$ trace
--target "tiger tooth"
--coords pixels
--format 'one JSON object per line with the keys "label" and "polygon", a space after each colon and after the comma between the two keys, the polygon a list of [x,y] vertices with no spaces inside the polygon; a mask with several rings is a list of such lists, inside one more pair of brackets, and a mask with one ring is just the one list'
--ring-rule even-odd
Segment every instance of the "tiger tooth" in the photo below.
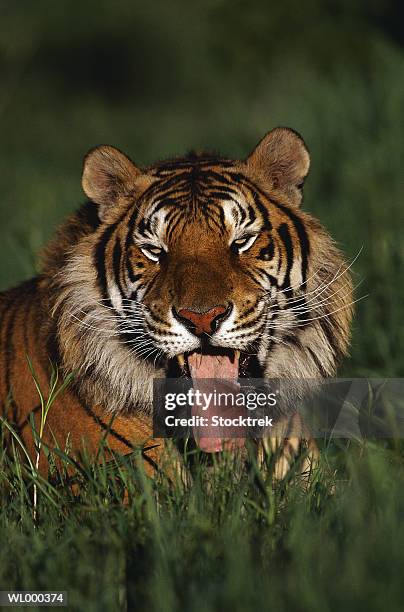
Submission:
{"label": "tiger tooth", "polygon": [[178,354],[177,357],[177,359],[181,368],[183,369],[185,366],[185,359],[184,354]]}
{"label": "tiger tooth", "polygon": [[239,359],[240,357],[240,350],[235,350],[234,353],[236,358]]}

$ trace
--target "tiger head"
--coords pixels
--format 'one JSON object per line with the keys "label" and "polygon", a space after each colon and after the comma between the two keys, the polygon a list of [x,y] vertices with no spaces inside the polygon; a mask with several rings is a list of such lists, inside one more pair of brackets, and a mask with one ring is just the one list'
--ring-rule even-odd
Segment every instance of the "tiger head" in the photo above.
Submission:
{"label": "tiger head", "polygon": [[64,369],[77,371],[79,391],[89,400],[100,402],[115,412],[150,406],[151,382],[155,376],[172,375],[179,368],[196,376],[198,355],[199,373],[203,378],[249,376],[312,378],[332,375],[348,346],[351,315],[351,283],[348,269],[337,247],[318,221],[301,210],[303,186],[310,164],[309,153],[301,137],[291,129],[277,128],[268,133],[245,161],[235,161],[204,155],[193,155],[140,170],[125,155],[113,147],[101,146],[91,150],[85,158],[82,185],[90,202],[69,221],[47,253],[45,272],[50,280],[51,303]]}

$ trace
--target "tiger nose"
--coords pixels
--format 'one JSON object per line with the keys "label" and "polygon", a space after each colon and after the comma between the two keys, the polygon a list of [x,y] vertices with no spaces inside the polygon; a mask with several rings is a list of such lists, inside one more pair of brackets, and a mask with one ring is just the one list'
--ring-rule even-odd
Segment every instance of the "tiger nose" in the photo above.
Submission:
{"label": "tiger nose", "polygon": [[174,309],[173,310],[175,316],[193,333],[199,336],[205,333],[209,334],[215,332],[224,319],[228,317],[231,311],[231,305],[227,306],[219,305],[203,312],[200,312],[185,308],[180,309],[178,312]]}

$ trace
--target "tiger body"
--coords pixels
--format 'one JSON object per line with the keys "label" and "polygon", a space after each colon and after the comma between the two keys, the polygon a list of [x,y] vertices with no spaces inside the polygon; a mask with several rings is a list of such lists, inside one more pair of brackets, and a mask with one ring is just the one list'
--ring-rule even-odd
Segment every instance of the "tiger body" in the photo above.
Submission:
{"label": "tiger body", "polygon": [[[186,361],[192,377],[197,376],[193,355],[202,354],[206,372],[215,372],[209,352],[223,368],[223,377],[243,361],[247,377],[312,379],[332,376],[348,348],[351,317],[352,288],[349,273],[340,251],[319,222],[300,208],[303,182],[309,170],[309,155],[301,138],[291,130],[279,128],[269,133],[244,162],[201,155],[172,160],[141,170],[117,149],[102,146],[91,151],[84,161],[83,188],[89,201],[60,228],[55,238],[45,250],[40,276],[0,295],[0,402],[29,449],[35,452],[28,420],[32,411],[38,420],[39,398],[27,361],[28,355],[42,389],[48,389],[51,361],[64,375],[74,372],[74,382],[56,401],[49,414],[44,439],[51,446],[86,448],[95,454],[104,436],[112,450],[127,453],[135,446],[144,446],[145,460],[158,464],[160,441],[153,441],[151,424],[153,379],[181,374]],[[221,449],[201,440],[201,450],[212,453]]]}
{"label": "tiger body", "polygon": [[[51,364],[57,364],[54,342],[48,318],[44,313],[48,303],[41,287],[42,279],[36,278],[2,294],[0,300],[0,319],[2,324],[1,343],[1,381],[0,392],[2,412],[19,436],[32,458],[37,459],[30,417],[34,417],[36,431],[39,431],[41,403],[28,362],[29,357],[36,378],[45,397],[47,397],[51,373]],[[73,450],[77,453],[85,452],[95,457],[102,440],[107,439],[110,449],[126,455],[135,448],[147,447],[151,434],[151,420],[141,413],[133,418],[117,416],[110,426],[110,419],[101,406],[94,403],[89,405],[82,401],[74,389],[68,387],[60,398],[55,400],[48,414],[43,442],[52,449],[56,444],[63,452]],[[144,454],[145,460],[152,471],[155,467],[155,452],[153,448]],[[41,452],[39,468],[43,474],[47,472],[46,454]]]}

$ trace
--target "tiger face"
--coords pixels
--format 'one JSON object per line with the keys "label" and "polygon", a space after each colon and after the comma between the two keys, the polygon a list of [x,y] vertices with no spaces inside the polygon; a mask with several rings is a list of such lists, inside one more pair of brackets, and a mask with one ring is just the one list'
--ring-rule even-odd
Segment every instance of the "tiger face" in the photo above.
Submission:
{"label": "tiger face", "polygon": [[222,184],[216,179],[212,185],[209,180],[215,172],[221,175],[223,168],[210,165],[200,167],[201,161],[195,161],[193,173],[199,175],[197,179],[200,194],[196,203],[189,192],[189,168],[176,176],[176,200],[161,205],[160,195],[147,206],[143,216],[148,222],[134,228],[133,266],[144,273],[135,285],[126,285],[134,299],[143,303],[145,325],[154,345],[171,357],[209,346],[246,350],[257,341],[265,326],[266,306],[271,289],[271,277],[281,289],[288,285],[286,257],[280,260],[282,245],[276,243],[270,234],[268,216],[264,210],[260,213],[251,192],[236,184],[231,186],[224,175]]}
{"label": "tiger face", "polygon": [[[301,288],[307,273],[307,263],[301,255],[298,230],[303,233],[303,241],[308,242],[302,225],[295,229],[299,219],[291,217],[281,205],[273,203],[241,174],[236,165],[222,165],[197,158],[188,166],[153,185],[151,197],[146,194],[144,208],[140,210],[140,219],[133,227],[132,245],[122,269],[121,292],[115,291],[117,310],[122,306],[121,298],[142,303],[145,327],[154,346],[170,357],[211,346],[243,351],[258,349],[271,313],[267,306],[270,302],[274,306],[290,287]],[[139,273],[130,277],[123,272],[131,267]],[[170,186],[171,198],[166,198],[167,182]],[[292,240],[300,251],[292,253]],[[191,191],[197,189],[197,197]]]}
{"label": "tiger face", "polygon": [[268,134],[244,162],[205,156],[194,156],[158,164],[141,171],[120,151],[106,145],[90,151],[85,160],[82,181],[84,191],[97,210],[98,222],[77,241],[59,277],[54,312],[61,312],[58,320],[59,338],[67,367],[83,373],[82,389],[104,401],[106,393],[115,411],[127,406],[150,403],[150,384],[153,377],[175,372],[176,366],[194,377],[235,379],[239,376],[312,377],[332,375],[340,358],[346,351],[349,337],[351,290],[349,274],[338,249],[318,222],[300,209],[303,185],[310,166],[309,152],[300,136],[290,129],[278,128]]}

